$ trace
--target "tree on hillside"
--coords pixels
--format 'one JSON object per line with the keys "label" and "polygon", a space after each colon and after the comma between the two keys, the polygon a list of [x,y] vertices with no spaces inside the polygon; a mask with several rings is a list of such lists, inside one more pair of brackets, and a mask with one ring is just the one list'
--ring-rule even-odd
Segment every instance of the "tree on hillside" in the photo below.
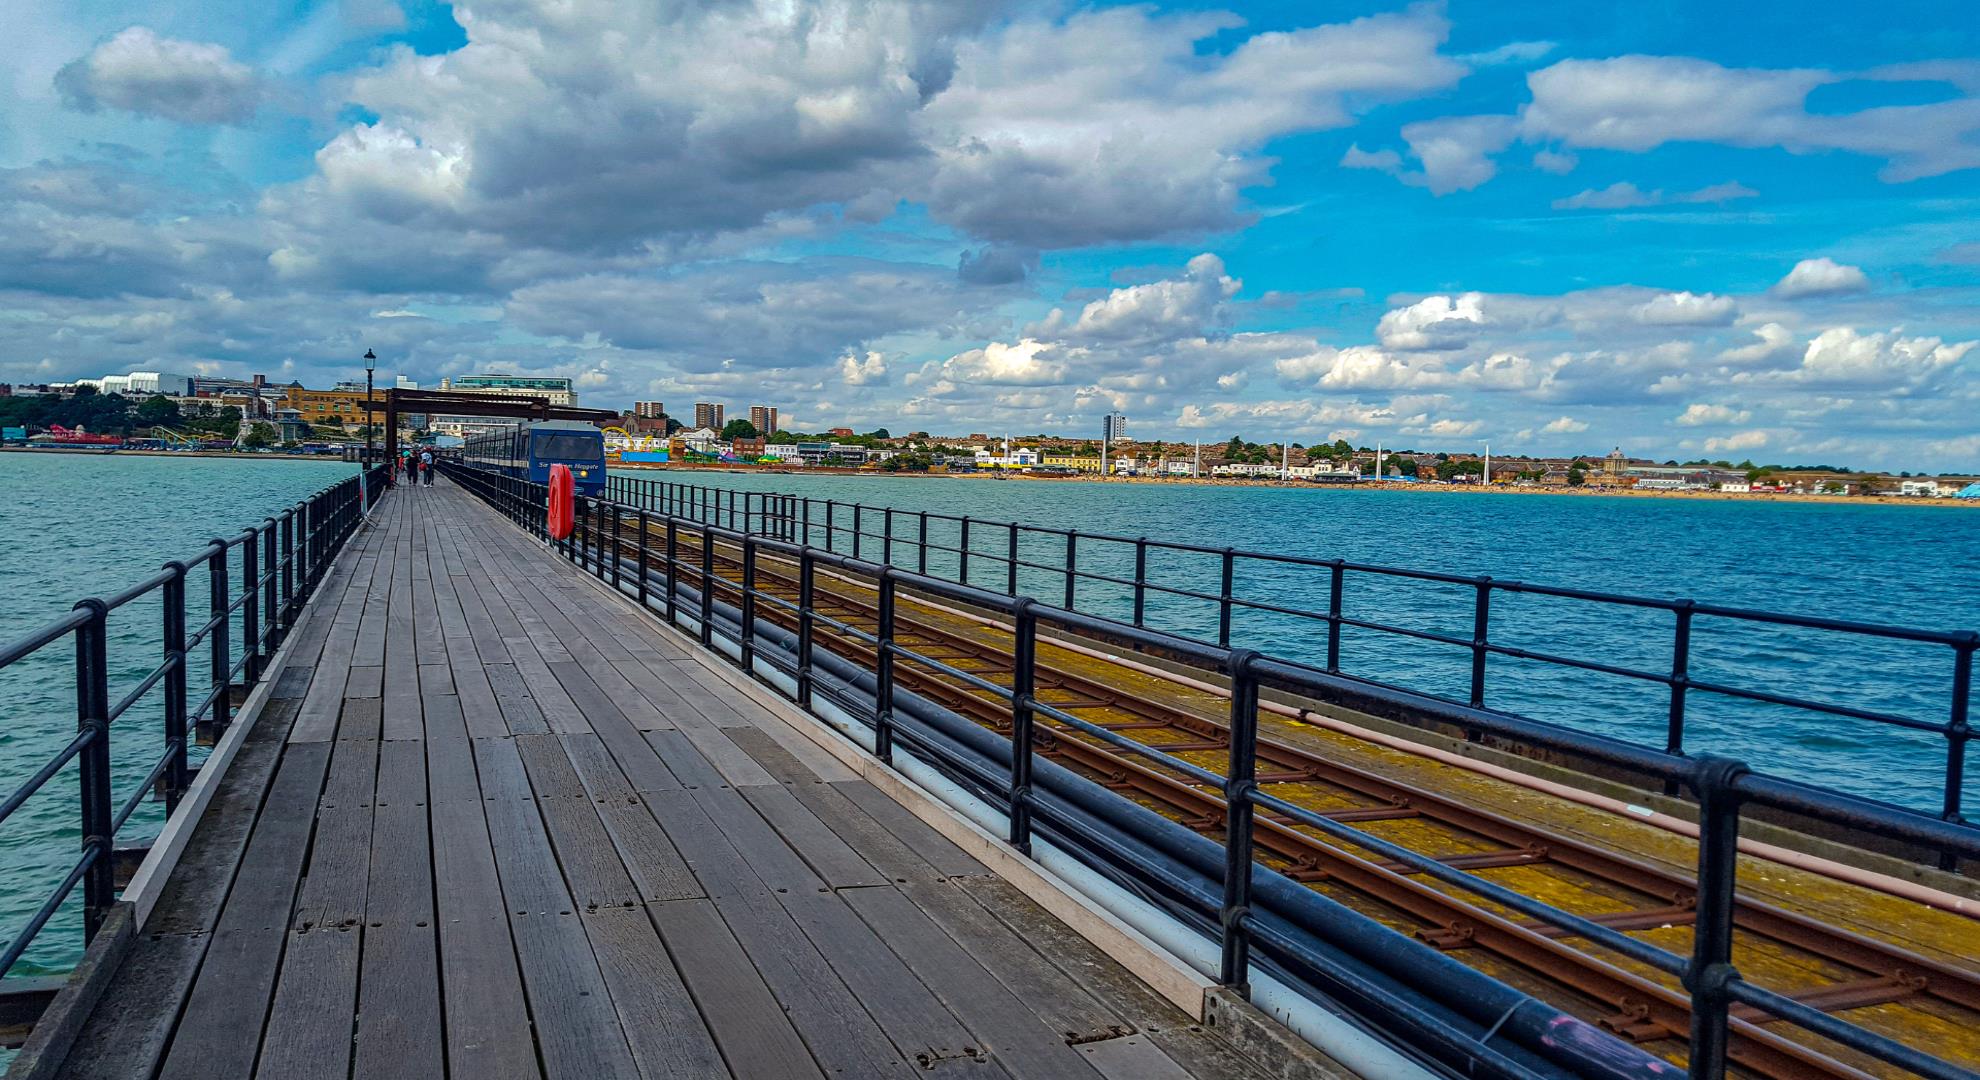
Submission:
{"label": "tree on hillside", "polygon": [[155,395],[140,403],[135,410],[134,419],[140,427],[153,427],[162,426],[176,428],[182,423],[180,407],[170,399],[162,395]]}
{"label": "tree on hillside", "polygon": [[259,449],[271,446],[276,442],[276,432],[272,425],[265,422],[254,422],[249,428],[242,440],[243,445],[250,449]]}
{"label": "tree on hillside", "polygon": [[1240,435],[1233,435],[1225,447],[1225,454],[1227,458],[1234,459],[1238,458],[1244,450],[1246,445]]}
{"label": "tree on hillside", "polygon": [[720,431],[721,438],[727,440],[756,438],[758,432],[754,425],[747,419],[735,419],[727,422]]}
{"label": "tree on hillside", "polygon": [[887,440],[892,438],[887,428],[882,427],[866,434],[866,438],[878,440]]}

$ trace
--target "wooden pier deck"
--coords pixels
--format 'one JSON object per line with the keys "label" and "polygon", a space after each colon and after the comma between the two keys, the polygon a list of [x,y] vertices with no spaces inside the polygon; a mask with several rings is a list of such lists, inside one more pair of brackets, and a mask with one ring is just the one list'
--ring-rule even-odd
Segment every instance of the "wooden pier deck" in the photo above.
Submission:
{"label": "wooden pier deck", "polygon": [[466,1078],[1007,1076],[1160,1079],[1266,1075],[1098,949],[762,704],[712,674],[680,636],[593,584],[479,503],[446,483],[388,494],[334,569],[289,643],[271,688],[133,942],[55,1074],[79,1078]]}

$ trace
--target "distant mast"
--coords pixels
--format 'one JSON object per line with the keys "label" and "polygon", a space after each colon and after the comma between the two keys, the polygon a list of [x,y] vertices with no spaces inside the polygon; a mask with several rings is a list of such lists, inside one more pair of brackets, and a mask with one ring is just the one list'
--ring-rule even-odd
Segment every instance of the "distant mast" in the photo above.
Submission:
{"label": "distant mast", "polygon": [[1484,443],[1484,462],[1482,484],[1489,485],[1491,481],[1491,462],[1489,442]]}
{"label": "distant mast", "polygon": [[1378,441],[1375,476],[1378,481],[1385,479],[1383,444]]}

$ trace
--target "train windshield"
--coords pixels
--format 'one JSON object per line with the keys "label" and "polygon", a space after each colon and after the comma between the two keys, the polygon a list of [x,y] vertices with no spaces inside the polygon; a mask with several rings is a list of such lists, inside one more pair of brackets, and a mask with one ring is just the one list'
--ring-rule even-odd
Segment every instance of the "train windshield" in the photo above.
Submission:
{"label": "train windshield", "polygon": [[602,446],[599,436],[573,433],[547,433],[537,435],[534,447],[535,454],[539,459],[585,461],[595,460],[601,456]]}

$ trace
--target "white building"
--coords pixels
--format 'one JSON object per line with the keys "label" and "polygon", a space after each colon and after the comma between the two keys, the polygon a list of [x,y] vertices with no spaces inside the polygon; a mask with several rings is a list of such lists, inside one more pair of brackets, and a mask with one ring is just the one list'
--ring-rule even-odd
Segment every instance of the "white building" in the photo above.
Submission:
{"label": "white building", "polygon": [[686,447],[699,453],[706,454],[718,453],[724,444],[718,431],[704,427],[679,433],[679,437]]}
{"label": "white building", "polygon": [[1213,467],[1212,476],[1221,476],[1247,478],[1277,478],[1281,471],[1279,466],[1274,464],[1228,463]]}
{"label": "white building", "polygon": [[1730,493],[1750,493],[1752,489],[1751,482],[1744,480],[1731,480],[1720,482],[1719,491]]}
{"label": "white building", "polygon": [[176,373],[135,371],[126,374],[80,379],[74,385],[94,387],[99,393],[132,396],[149,396],[162,394],[168,396],[190,396],[193,392],[193,377]]}
{"label": "white building", "polygon": [[1899,487],[1899,495],[1909,497],[1937,497],[1948,492],[1944,491],[1936,479],[1924,478],[1902,480]]}

